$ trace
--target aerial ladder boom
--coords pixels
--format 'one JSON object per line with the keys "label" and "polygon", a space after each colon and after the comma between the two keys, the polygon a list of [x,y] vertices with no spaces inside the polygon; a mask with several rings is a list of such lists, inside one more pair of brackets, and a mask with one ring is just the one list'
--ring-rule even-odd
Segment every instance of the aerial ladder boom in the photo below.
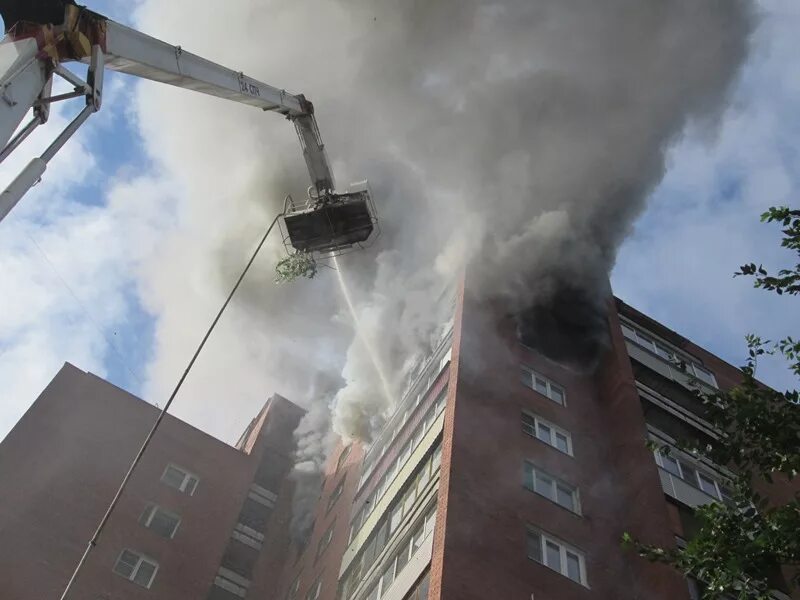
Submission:
{"label": "aerial ladder boom", "polygon": [[[314,114],[314,106],[306,98],[269,85],[113,21],[67,0],[23,0],[10,8],[0,9],[7,25],[15,18],[0,46],[0,147],[0,163],[9,156],[35,128],[47,120],[47,110],[53,102],[85,96],[86,106],[41,157],[36,157],[0,196],[0,221],[44,173],[47,163],[86,119],[101,107],[104,68],[230,100],[283,115],[294,123],[311,180],[308,202],[301,206],[291,205],[293,214],[285,218],[291,244],[300,251],[332,252],[363,243],[372,234],[376,220],[371,198],[366,188],[354,192],[338,193]],[[50,92],[53,76],[60,76],[72,84],[74,92],[53,97]],[[64,62],[83,62],[89,66],[85,80],[64,67]],[[29,124],[19,127],[31,108],[33,114]],[[61,7],[64,15],[59,22],[53,22]]]}

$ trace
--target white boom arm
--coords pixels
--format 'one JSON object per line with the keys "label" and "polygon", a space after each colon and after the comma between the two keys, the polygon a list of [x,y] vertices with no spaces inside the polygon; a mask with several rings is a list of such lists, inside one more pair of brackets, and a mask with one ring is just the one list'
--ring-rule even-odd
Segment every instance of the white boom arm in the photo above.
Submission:
{"label": "white boom arm", "polygon": [[[127,27],[80,7],[67,5],[63,23],[36,22],[36,14],[17,24],[0,43],[0,146],[5,145],[0,152],[0,163],[40,124],[46,122],[48,106],[53,102],[82,96],[86,96],[86,107],[41,157],[34,159],[0,196],[0,221],[45,172],[47,163],[86,119],[100,108],[102,99],[102,76],[104,67],[136,76],[227,99],[284,115],[293,122],[300,139],[303,153],[317,196],[323,198],[334,193],[334,180],[314,116],[313,105],[301,95],[293,95],[173,46]],[[49,94],[54,73],[73,83],[75,92],[54,97]],[[86,82],[63,67],[65,61],[79,61],[90,64]],[[18,128],[30,109],[34,111],[33,120],[28,125]]]}
{"label": "white boom arm", "polygon": [[285,115],[294,122],[302,144],[305,159],[314,185],[318,192],[324,194],[334,189],[333,179],[313,113],[313,106],[302,95],[296,96],[195,55],[112,21],[106,20],[106,66],[114,70],[227,99]]}

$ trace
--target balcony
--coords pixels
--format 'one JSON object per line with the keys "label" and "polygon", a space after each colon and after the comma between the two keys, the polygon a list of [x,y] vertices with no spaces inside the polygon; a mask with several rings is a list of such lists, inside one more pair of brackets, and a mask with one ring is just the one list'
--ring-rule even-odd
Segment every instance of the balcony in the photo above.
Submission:
{"label": "balcony", "polygon": [[662,487],[664,493],[684,504],[693,508],[720,501],[718,499],[700,490],[681,479],[671,474],[659,465],[658,469]]}
{"label": "balcony", "polygon": [[633,341],[626,339],[626,346],[630,357],[669,380],[677,383],[689,390],[693,391],[698,388],[702,391],[712,393],[717,391],[716,387],[702,381],[688,372],[688,370],[681,369],[678,364],[653,353],[642,347]]}

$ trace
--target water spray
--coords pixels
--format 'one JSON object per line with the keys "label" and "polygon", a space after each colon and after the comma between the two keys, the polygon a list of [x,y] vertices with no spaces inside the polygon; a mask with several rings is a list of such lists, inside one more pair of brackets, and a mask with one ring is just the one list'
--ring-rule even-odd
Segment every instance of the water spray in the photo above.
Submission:
{"label": "water spray", "polygon": [[334,256],[333,261],[339,285],[353,321],[357,336],[364,346],[380,380],[383,393],[390,406],[394,404],[393,395],[384,371],[377,354],[369,339],[364,335],[362,327],[353,303],[340,266],[336,257]]}

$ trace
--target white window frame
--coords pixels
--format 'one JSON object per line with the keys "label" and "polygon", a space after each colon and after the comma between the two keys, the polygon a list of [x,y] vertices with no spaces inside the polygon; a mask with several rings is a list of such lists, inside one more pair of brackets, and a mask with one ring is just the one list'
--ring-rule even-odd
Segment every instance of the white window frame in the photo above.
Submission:
{"label": "white window frame", "polygon": [[[188,495],[192,497],[199,485],[200,480],[199,476],[176,464],[172,463],[168,463],[161,477],[161,482],[170,487]],[[170,468],[183,473],[183,479],[181,483],[178,487],[174,486],[165,479]],[[191,480],[194,479],[194,483],[189,490]]]}
{"label": "white window frame", "polygon": [[[520,369],[521,373],[527,376],[530,381],[521,381],[525,386],[539,394],[543,395],[558,405],[565,407],[567,406],[566,391],[564,387],[526,365],[521,364]],[[544,393],[536,388],[536,379],[541,380],[545,385],[546,390]],[[553,388],[556,388],[561,394],[561,401],[554,399]]]}
{"label": "white window frame", "polygon": [[[441,414],[446,405],[446,398],[447,388],[445,388],[422,417],[415,430],[411,433],[398,454],[389,466],[364,505],[351,522],[351,528],[348,540],[349,545],[366,519],[372,512],[397,474],[405,465],[416,450]],[[431,480],[441,464],[437,463],[435,467],[429,473]],[[441,446],[439,445],[436,458],[440,461]],[[571,440],[567,440],[571,449]],[[354,526],[358,521],[358,527]]]}
{"label": "white window frame", "polygon": [[320,577],[313,583],[306,596],[306,600],[318,600],[321,593],[322,582],[322,578]]}
{"label": "white window frame", "polygon": [[301,575],[297,575],[292,584],[287,592],[286,600],[296,600],[300,585],[301,581]]}
{"label": "white window frame", "polygon": [[315,562],[323,554],[330,544],[332,540],[336,523],[336,520],[334,519],[330,526],[324,531],[318,543],[317,552],[315,558]]}
{"label": "white window frame", "polygon": [[344,447],[339,456],[337,462],[335,472],[337,474],[349,456],[352,449],[352,443]]}
{"label": "white window frame", "polygon": [[144,527],[153,531],[158,535],[161,535],[159,533],[152,529],[151,525],[154,518],[159,512],[169,517],[173,518],[176,522],[169,536],[160,536],[166,539],[174,539],[176,533],[182,521],[180,515],[166,509],[157,504],[150,503],[146,505],[145,509],[140,517],[139,521]]}
{"label": "white window frame", "polygon": [[[694,487],[698,490],[719,502],[723,502],[723,496],[720,485],[719,477],[709,472],[709,470],[701,466],[696,462],[685,458],[682,454],[678,454],[673,448],[668,457],[663,454],[657,448],[654,453],[656,464],[672,476],[680,478],[683,481]],[[700,475],[713,482],[716,493],[712,495],[702,487],[700,481]],[[665,459],[673,459],[677,465],[679,474],[676,474],[665,465]],[[686,476],[683,463],[694,471],[694,481],[690,481]]]}
{"label": "white window frame", "polygon": [[244,524],[239,522],[235,526],[232,532],[231,537],[244,544],[258,550],[262,549],[264,538],[265,538],[264,534]]}
{"label": "white window frame", "polygon": [[[577,487],[552,475],[540,468],[530,460],[525,460],[523,464],[523,470],[524,484],[527,489],[563,508],[577,515],[581,515],[581,510],[579,492]],[[548,495],[541,492],[537,489],[537,473],[552,481],[551,488],[552,495]],[[573,506],[572,508],[565,506],[558,501],[558,496],[559,486],[569,491]]]}
{"label": "white window frame", "polygon": [[248,579],[225,567],[219,567],[214,581],[214,585],[242,598],[246,597],[251,581]]}
{"label": "white window frame", "polygon": [[328,500],[326,514],[331,511],[338,501],[342,494],[344,490],[344,476],[343,476],[332,492]]}
{"label": "white window frame", "polygon": [[[371,590],[370,594],[377,590],[376,598],[382,598],[403,570],[409,563],[418,549],[422,545],[421,541],[428,537],[434,531],[437,511],[437,505],[435,502],[428,510],[424,517],[417,523],[413,532],[400,546],[400,550],[394,552],[389,562],[384,565],[376,584],[375,590]],[[397,566],[399,557],[404,554],[406,560],[398,570]],[[392,573],[392,577],[389,583],[385,585],[385,576],[390,570]],[[418,539],[420,543],[415,543]]]}
{"label": "white window frame", "polygon": [[[159,565],[157,561],[129,548],[124,548],[118,556],[113,568],[113,572],[129,581],[147,589],[151,587],[154,580],[159,569]],[[118,571],[118,567],[125,551],[137,556],[137,561],[132,570],[129,576]],[[154,567],[153,572],[146,586],[134,580],[144,562]]]}
{"label": "white window frame", "polygon": [[[685,372],[693,376],[706,385],[719,389],[714,373],[696,360],[674,349],[667,344],[659,340],[656,335],[642,330],[637,326],[621,319],[621,326],[624,337],[652,354],[678,368],[679,364],[686,364]],[[630,331],[633,335],[628,334],[626,330]]]}
{"label": "white window frame", "polygon": [[[532,412],[527,410],[522,410],[522,428],[525,433],[533,438],[554,448],[560,452],[574,457],[571,435],[568,431],[560,427]],[[551,432],[551,441],[549,442],[539,436],[539,431],[541,426],[549,428]],[[556,433],[561,434],[566,440],[567,451],[563,450],[557,445],[555,436]],[[524,420],[524,416],[534,420],[533,427],[533,432],[530,431],[530,424]]]}
{"label": "white window frame", "polygon": [[[540,560],[528,554],[528,558],[556,572],[570,580],[581,585],[588,588],[588,582],[586,572],[585,555],[582,551],[567,543],[535,527],[528,526],[526,543],[530,544],[529,538],[533,535],[539,537],[539,550]],[[558,570],[547,563],[547,542],[559,547],[560,562]],[[579,581],[576,580],[569,576],[567,553],[570,553],[578,558],[579,568]]]}

